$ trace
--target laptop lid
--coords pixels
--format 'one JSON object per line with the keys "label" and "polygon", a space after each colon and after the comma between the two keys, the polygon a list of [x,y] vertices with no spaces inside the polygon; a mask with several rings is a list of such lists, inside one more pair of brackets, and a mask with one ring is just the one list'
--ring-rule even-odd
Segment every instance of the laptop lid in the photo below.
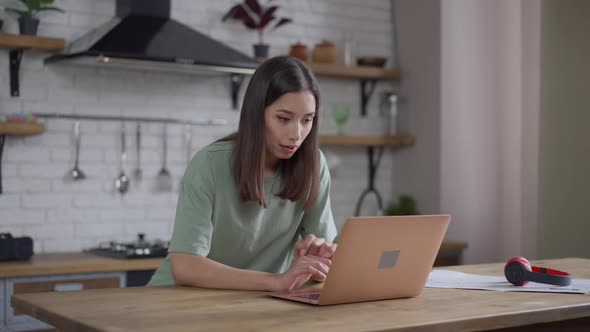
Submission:
{"label": "laptop lid", "polygon": [[319,305],[377,300],[417,296],[422,292],[440,247],[451,218],[449,215],[419,215],[417,216],[398,216],[352,217],[345,223],[340,236],[339,245],[327,278],[321,291]]}

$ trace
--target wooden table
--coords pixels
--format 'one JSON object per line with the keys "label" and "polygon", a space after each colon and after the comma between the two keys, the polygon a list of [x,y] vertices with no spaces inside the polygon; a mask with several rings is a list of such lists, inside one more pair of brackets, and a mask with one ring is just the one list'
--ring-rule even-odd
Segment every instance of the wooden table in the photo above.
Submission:
{"label": "wooden table", "polygon": [[[295,331],[466,331],[510,328],[502,331],[528,331],[527,324],[532,332],[553,331],[557,327],[571,326],[571,331],[578,331],[572,326],[581,326],[580,331],[590,331],[590,295],[502,292],[442,289],[425,289],[422,295],[414,298],[319,307],[266,297],[260,292],[210,290],[184,287],[140,287],[123,289],[99,290],[53,294],[42,293],[17,295],[12,298],[12,305],[25,313],[55,326],[61,331],[241,331],[262,330]],[[571,272],[575,278],[590,278],[590,259],[569,258],[534,262]],[[503,264],[494,264],[452,267],[458,271],[501,276]]]}

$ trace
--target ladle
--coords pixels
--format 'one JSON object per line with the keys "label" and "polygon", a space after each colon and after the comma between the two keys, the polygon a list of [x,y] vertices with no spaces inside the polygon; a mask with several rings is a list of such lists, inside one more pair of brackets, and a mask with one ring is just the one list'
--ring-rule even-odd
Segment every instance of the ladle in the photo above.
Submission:
{"label": "ladle", "polygon": [[74,128],[75,150],[75,159],[74,166],[66,175],[66,177],[74,181],[82,180],[85,179],[85,175],[83,171],[79,167],[80,142],[81,140],[80,135],[81,137],[80,130],[80,122],[76,121],[74,124]]}
{"label": "ladle", "polygon": [[126,193],[129,188],[129,179],[125,172],[126,161],[127,157],[126,152],[125,130],[125,126],[123,123],[121,133],[121,155],[120,168],[120,172],[119,176],[115,180],[115,187],[118,192],[122,194]]}

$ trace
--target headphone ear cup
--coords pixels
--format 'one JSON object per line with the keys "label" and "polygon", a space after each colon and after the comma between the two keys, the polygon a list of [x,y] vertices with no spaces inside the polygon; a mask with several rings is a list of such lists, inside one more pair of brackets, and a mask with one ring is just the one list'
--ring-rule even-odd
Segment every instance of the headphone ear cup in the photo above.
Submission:
{"label": "headphone ear cup", "polygon": [[527,284],[528,282],[526,278],[527,272],[533,271],[529,261],[522,257],[516,257],[509,260],[505,266],[504,271],[505,276],[508,281],[514,285],[518,286],[522,286]]}

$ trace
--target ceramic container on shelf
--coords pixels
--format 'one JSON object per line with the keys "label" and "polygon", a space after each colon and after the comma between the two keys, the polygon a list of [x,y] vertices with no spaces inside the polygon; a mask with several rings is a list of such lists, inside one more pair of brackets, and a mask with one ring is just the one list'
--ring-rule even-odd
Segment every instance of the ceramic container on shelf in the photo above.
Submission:
{"label": "ceramic container on shelf", "polygon": [[317,63],[336,63],[338,59],[338,51],[334,44],[331,42],[325,40],[320,43],[316,44],[312,53],[312,62]]}
{"label": "ceramic container on shelf", "polygon": [[381,93],[380,108],[380,114],[382,118],[381,123],[383,127],[383,134],[386,136],[393,136],[398,134],[399,129],[399,125],[398,118],[399,120],[398,105],[398,96],[396,92],[390,91],[385,92]]}
{"label": "ceramic container on shelf", "polygon": [[306,45],[302,43],[298,42],[294,44],[292,44],[290,50],[289,55],[298,59],[302,61],[307,62],[308,60],[308,49]]}
{"label": "ceramic container on shelf", "polygon": [[358,57],[357,60],[357,65],[359,66],[363,66],[380,67],[380,68],[384,67],[386,62],[387,62],[387,58],[386,57],[376,56],[366,56],[362,57]]}

